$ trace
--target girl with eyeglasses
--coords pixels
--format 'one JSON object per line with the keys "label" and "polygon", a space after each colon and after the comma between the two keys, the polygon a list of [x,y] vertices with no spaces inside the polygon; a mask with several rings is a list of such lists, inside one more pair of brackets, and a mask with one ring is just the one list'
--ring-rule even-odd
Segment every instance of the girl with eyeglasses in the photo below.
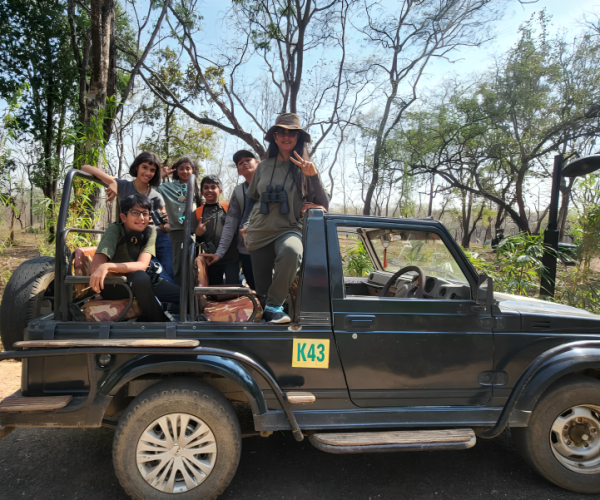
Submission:
{"label": "girl with eyeglasses", "polygon": [[315,166],[309,158],[306,146],[312,139],[302,128],[297,114],[284,114],[277,117],[275,125],[268,130],[264,140],[269,142],[267,158],[260,163],[247,190],[247,195],[256,201],[249,216],[246,234],[246,244],[250,254],[257,294],[266,306],[263,317],[270,323],[288,323],[292,319],[284,312],[283,305],[301,262],[303,250],[302,241],[302,215],[307,208],[328,208],[329,200]]}

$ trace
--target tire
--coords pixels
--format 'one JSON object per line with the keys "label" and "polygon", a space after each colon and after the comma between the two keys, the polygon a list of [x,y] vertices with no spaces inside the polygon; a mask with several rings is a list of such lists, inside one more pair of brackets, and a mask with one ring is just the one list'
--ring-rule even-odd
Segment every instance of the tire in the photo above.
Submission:
{"label": "tire", "polygon": [[12,349],[15,342],[23,340],[24,336],[24,331],[29,321],[41,315],[44,296],[47,291],[53,296],[53,286],[55,271],[55,257],[41,256],[23,262],[13,273],[4,291],[0,308],[0,335],[3,345],[6,350]]}
{"label": "tire", "polygon": [[[125,491],[135,500],[213,500],[224,491],[234,477],[241,456],[241,434],[238,419],[229,401],[215,389],[191,378],[171,378],[148,388],[134,399],[120,420],[113,440],[113,461],[117,477]],[[181,430],[180,426],[186,428],[186,440],[200,432],[202,454],[195,453],[199,448],[195,438],[181,446],[176,443],[176,438],[170,441],[166,434],[175,437],[171,429]],[[166,455],[162,460],[149,461],[151,457],[162,453]],[[173,488],[168,482],[174,477]],[[197,466],[202,459],[201,468]],[[184,476],[186,472],[189,482]]]}
{"label": "tire", "polygon": [[532,467],[538,473],[549,481],[565,489],[580,493],[600,493],[600,382],[593,378],[581,375],[569,375],[549,388],[538,401],[533,411],[528,427],[511,429],[514,445],[518,452]]}

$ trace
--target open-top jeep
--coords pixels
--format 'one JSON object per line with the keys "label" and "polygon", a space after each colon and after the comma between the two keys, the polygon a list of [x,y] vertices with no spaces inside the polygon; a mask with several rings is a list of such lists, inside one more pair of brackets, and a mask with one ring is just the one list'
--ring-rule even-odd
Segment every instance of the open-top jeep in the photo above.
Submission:
{"label": "open-top jeep", "polygon": [[[231,401],[248,403],[254,426],[243,433],[267,435],[274,430],[291,431],[296,440],[308,439],[318,449],[334,454],[471,448],[479,438],[494,438],[509,426],[517,449],[536,471],[555,484],[577,492],[600,492],[600,318],[582,310],[533,299],[494,293],[491,280],[478,274],[444,226],[438,221],[325,214],[317,209],[305,213],[303,236],[304,253],[297,291],[287,303],[292,325],[267,324],[263,321],[229,322],[206,321],[198,297],[228,292],[248,297],[258,306],[247,288],[215,288],[195,286],[192,245],[184,245],[184,276],[178,321],[153,323],[125,320],[132,305],[132,298],[122,307],[108,307],[109,321],[86,321],[81,309],[95,298],[84,288],[90,277],[75,272],[77,256],[66,248],[67,233],[81,229],[65,228],[74,177],[98,181],[74,169],[66,177],[56,232],[56,258],[41,257],[25,262],[14,272],[2,299],[0,329],[6,352],[0,353],[0,359],[23,359],[21,391],[0,402],[0,436],[17,427],[115,427],[113,460],[121,485],[133,498],[216,498],[233,478],[240,458],[242,430]],[[368,277],[346,277],[343,257],[349,243],[361,242],[374,269]],[[190,231],[191,195],[186,206],[186,231]],[[127,287],[125,278],[116,276],[108,279]]]}

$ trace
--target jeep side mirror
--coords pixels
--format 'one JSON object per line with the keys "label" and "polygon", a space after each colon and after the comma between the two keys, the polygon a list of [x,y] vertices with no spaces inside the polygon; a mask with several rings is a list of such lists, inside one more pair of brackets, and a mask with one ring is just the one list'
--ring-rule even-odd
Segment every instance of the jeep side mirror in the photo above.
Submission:
{"label": "jeep side mirror", "polygon": [[485,274],[481,274],[478,278],[478,286],[476,294],[476,300],[477,308],[482,312],[487,312],[490,316],[492,313],[492,307],[494,302],[493,291],[493,278]]}

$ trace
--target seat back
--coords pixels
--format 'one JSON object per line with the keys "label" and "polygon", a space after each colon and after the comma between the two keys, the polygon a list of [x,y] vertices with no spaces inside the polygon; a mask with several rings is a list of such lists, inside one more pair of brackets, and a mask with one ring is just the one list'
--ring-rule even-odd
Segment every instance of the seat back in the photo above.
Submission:
{"label": "seat back", "polygon": [[[91,276],[91,266],[93,258],[98,247],[83,247],[75,249],[72,266],[72,276]],[[89,292],[89,285],[85,284],[74,285],[74,300],[79,300],[85,297]]]}
{"label": "seat back", "polygon": [[[87,321],[96,322],[111,321],[115,321],[128,304],[128,299],[108,300],[98,297],[85,303],[81,307]],[[73,276],[91,276],[91,266],[97,247],[80,247],[75,250],[73,255],[72,270]],[[88,284],[78,284],[73,286],[73,301],[81,300],[92,293]],[[135,298],[132,305],[123,318],[124,321],[130,319],[140,316],[141,311]]]}
{"label": "seat back", "polygon": [[[206,295],[197,295],[199,311],[210,321],[227,322],[247,322],[249,319],[254,309],[252,301],[247,296],[238,296],[224,300],[208,300]],[[206,260],[201,253],[195,260],[196,276],[196,286],[200,286],[205,287],[209,286]],[[256,322],[262,318],[262,308],[258,302],[258,310],[254,320]]]}
{"label": "seat back", "polygon": [[[115,321],[127,305],[129,301],[128,299],[110,300],[106,300],[99,297],[83,304],[81,308],[85,315],[87,321],[98,322]],[[134,299],[132,305],[123,318],[123,321],[140,316],[141,312],[136,298]]]}

